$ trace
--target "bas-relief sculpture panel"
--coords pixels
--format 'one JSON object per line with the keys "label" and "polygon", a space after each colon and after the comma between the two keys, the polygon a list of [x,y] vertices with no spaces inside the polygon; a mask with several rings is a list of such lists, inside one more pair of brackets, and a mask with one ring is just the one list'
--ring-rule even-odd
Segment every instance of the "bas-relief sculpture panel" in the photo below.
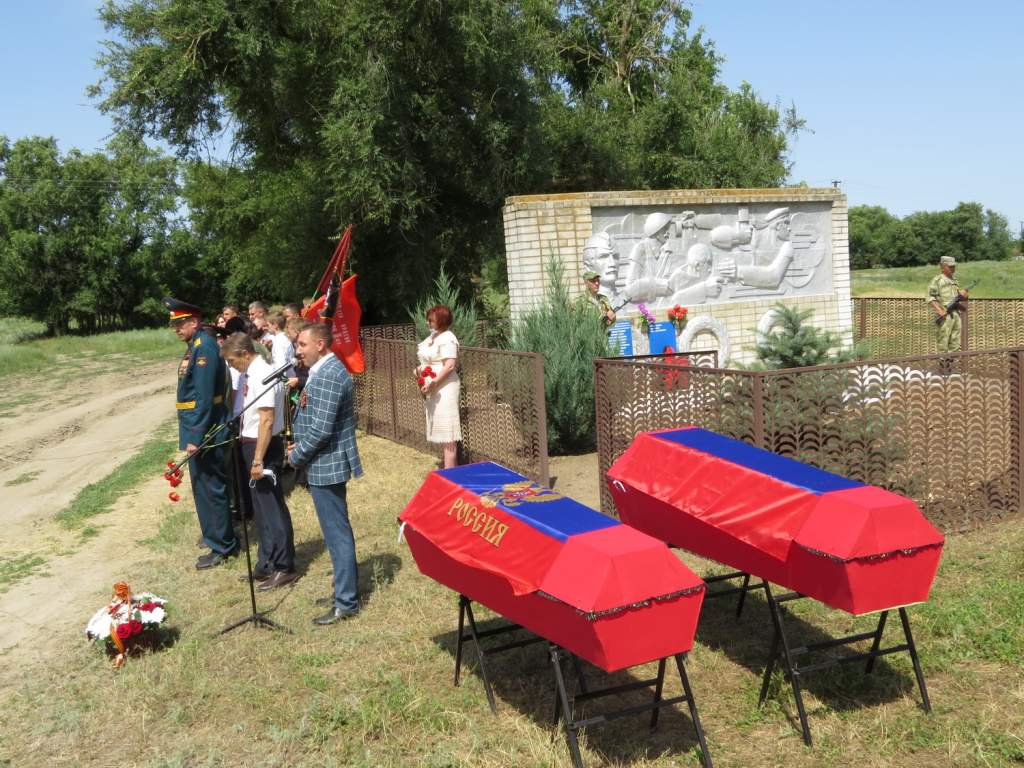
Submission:
{"label": "bas-relief sculpture panel", "polygon": [[716,205],[680,207],[653,206],[592,208],[593,233],[583,250],[583,268],[601,274],[601,290],[615,306],[624,305],[628,311],[641,302],[654,309],[677,305],[692,307],[719,303],[832,293],[831,212],[830,203],[796,203],[786,207],[758,204]]}

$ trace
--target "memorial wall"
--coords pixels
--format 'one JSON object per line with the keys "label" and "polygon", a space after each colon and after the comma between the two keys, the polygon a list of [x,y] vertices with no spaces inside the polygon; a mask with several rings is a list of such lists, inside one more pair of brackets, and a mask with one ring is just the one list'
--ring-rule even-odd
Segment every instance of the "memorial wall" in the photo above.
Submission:
{"label": "memorial wall", "polygon": [[[659,352],[671,345],[674,351],[719,349],[721,361],[750,362],[758,333],[770,331],[777,302],[813,310],[812,324],[837,332],[850,344],[852,327],[846,197],[836,189],[787,188],[779,189],[689,190],[585,193],[510,197],[503,210],[512,319],[518,318],[545,294],[549,259],[559,259],[573,292],[585,294],[584,271],[598,272],[602,292],[617,309],[618,324],[612,331],[624,354]],[[678,305],[688,310],[686,326],[680,334],[667,321],[667,310]],[[659,321],[648,334],[640,331],[641,304]]]}

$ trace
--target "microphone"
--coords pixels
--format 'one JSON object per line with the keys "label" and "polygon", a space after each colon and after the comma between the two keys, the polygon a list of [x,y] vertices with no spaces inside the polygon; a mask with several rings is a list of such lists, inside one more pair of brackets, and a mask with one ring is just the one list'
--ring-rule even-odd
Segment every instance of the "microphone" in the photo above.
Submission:
{"label": "microphone", "polygon": [[294,359],[286,363],[267,376],[262,380],[262,384],[265,385],[269,384],[276,379],[281,378],[289,368],[291,368],[296,364],[297,360]]}

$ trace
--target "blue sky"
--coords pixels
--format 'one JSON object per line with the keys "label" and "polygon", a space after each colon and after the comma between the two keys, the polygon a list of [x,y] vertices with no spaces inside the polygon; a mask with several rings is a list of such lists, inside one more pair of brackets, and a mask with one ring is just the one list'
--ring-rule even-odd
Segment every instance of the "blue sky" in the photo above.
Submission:
{"label": "blue sky", "polygon": [[[973,4],[912,0],[786,0],[771,3],[758,0],[692,0],[693,29],[702,24],[724,60],[721,78],[733,88],[746,79],[765,100],[795,105],[813,132],[804,133],[792,144],[793,180],[820,186],[839,178],[851,204],[878,204],[901,216],[916,210],[949,209],[962,200],[975,200],[1006,215],[1015,233],[1024,217],[1022,135],[1024,131],[1024,3],[986,0]],[[0,39],[0,131],[13,139],[32,134],[55,135],[63,148],[90,150],[102,147],[112,127],[85,96],[85,88],[99,78],[93,63],[105,35],[92,0],[11,0],[5,4]]]}

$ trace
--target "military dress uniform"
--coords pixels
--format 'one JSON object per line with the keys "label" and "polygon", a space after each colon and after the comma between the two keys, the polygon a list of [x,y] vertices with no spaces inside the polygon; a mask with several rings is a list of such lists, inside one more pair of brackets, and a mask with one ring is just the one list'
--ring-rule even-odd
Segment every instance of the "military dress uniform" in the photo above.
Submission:
{"label": "military dress uniform", "polygon": [[[937,343],[939,352],[950,352],[961,351],[961,322],[960,311],[954,311],[946,316],[941,323],[937,325]],[[950,277],[940,274],[932,279],[928,287],[927,300],[929,304],[936,301],[940,303],[944,308],[957,297],[961,289],[955,276]]]}
{"label": "military dress uniform", "polygon": [[[224,394],[227,390],[227,373],[217,342],[211,334],[200,326],[187,343],[185,352],[179,364],[176,407],[179,427],[179,449],[185,450],[188,444],[198,446],[212,430],[216,430],[212,444],[223,443],[231,436],[226,426],[227,410]],[[194,454],[188,461],[190,479],[204,544],[214,553],[223,556],[235,554],[239,549],[239,543],[232,528],[226,483],[227,450],[225,445],[209,446]],[[193,316],[199,317],[199,308],[168,297],[165,302],[171,311],[171,322]]]}

